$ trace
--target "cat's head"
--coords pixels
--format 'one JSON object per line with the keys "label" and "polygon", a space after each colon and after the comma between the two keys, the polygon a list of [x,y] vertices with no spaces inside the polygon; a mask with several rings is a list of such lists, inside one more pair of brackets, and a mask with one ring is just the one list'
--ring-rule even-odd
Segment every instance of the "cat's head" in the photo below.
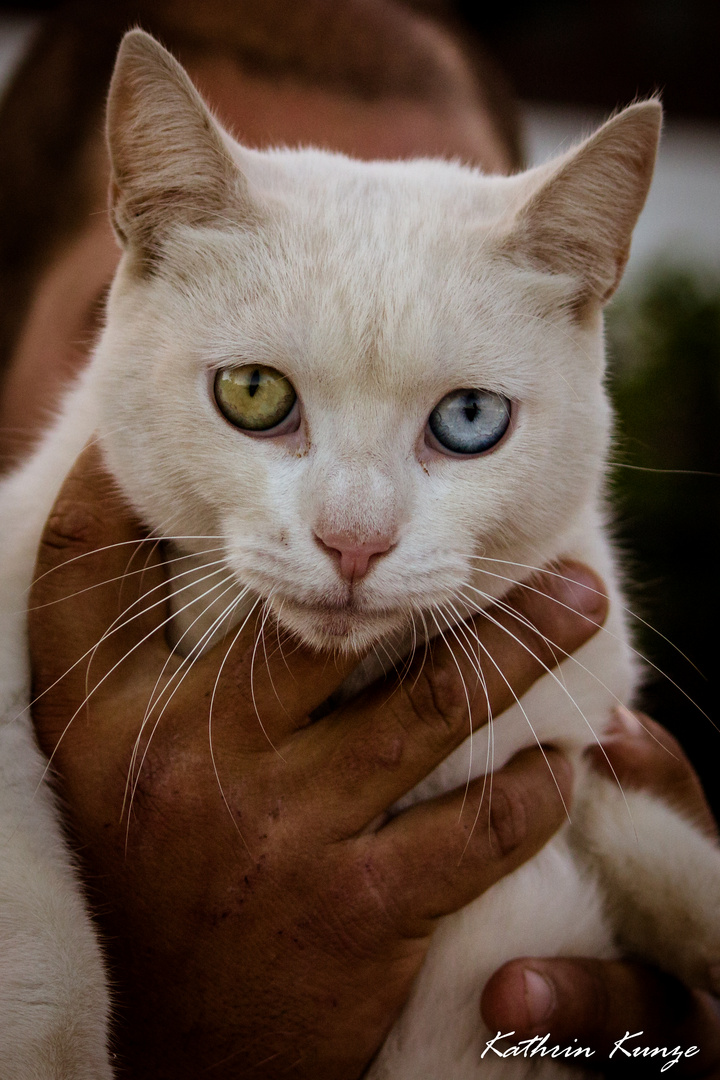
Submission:
{"label": "cat's head", "polygon": [[108,127],[112,169],[111,213],[125,253],[110,296],[107,326],[95,358],[105,412],[100,425],[111,467],[143,518],[164,535],[216,537],[237,579],[271,602],[282,623],[318,646],[362,648],[416,616],[444,618],[487,595],[501,595],[526,566],[556,556],[598,497],[610,419],[603,391],[602,306],[617,286],[652,174],[661,110],[655,101],[629,107],[578,148],[544,166],[512,178],[488,177],[454,163],[428,160],[366,163],[315,150],[249,151],[221,131],[178,64],[148,36],[136,30],[124,38],[111,90]]}

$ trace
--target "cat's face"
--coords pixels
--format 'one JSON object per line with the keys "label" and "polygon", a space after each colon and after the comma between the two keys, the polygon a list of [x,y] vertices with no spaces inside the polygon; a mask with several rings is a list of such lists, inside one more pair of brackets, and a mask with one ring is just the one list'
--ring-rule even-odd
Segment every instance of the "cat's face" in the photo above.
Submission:
{"label": "cat's face", "polygon": [[[270,601],[281,622],[320,648],[364,648],[415,618],[446,621],[489,595],[499,595],[531,565],[561,553],[565,540],[596,498],[610,421],[603,393],[600,303],[614,286],[649,177],[657,126],[654,106],[639,107],[622,129],[551,168],[511,179],[487,178],[453,164],[430,162],[364,164],[314,151],[251,153],[218,136],[180,74],[148,39],[138,34],[121,59],[111,102],[110,139],[116,178],[115,212],[127,251],[111,296],[107,328],[96,361],[106,413],[102,426],[111,466],[144,518],[165,535],[217,537],[236,579]],[[628,195],[617,226],[603,218],[624,200],[617,190],[587,211],[581,200],[601,162],[627,176]],[[584,219],[594,250],[573,239],[577,216]],[[158,122],[158,79],[174,121]],[[139,154],[137,115],[146,115],[148,129]]]}

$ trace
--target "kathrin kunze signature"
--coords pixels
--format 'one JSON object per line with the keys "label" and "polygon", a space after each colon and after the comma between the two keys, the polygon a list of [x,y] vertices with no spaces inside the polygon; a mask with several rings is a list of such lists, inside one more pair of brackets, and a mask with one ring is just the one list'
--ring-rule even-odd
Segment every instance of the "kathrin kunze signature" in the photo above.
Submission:
{"label": "kathrin kunze signature", "polygon": [[[486,1042],[481,1058],[492,1052],[501,1058],[547,1056],[553,1058],[592,1058],[596,1053],[592,1048],[575,1045],[565,1046],[549,1045],[550,1034],[538,1035],[502,1047],[501,1042],[510,1038],[516,1033],[512,1031],[507,1033],[498,1032],[496,1036]],[[644,1031],[632,1033],[626,1031],[625,1035],[616,1041],[608,1056],[610,1060],[617,1055],[630,1059],[659,1058],[662,1063],[659,1072],[664,1073],[681,1059],[695,1056],[700,1051],[697,1046],[683,1047],[651,1047],[640,1045],[631,1046],[626,1044],[643,1037]]]}

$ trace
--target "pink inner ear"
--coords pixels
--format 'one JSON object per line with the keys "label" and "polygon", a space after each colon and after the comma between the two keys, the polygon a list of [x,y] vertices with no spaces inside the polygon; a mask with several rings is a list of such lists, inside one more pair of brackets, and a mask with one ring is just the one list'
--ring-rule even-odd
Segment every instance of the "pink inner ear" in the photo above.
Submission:
{"label": "pink inner ear", "polygon": [[178,221],[195,226],[224,220],[230,206],[236,218],[247,221],[256,219],[243,174],[231,157],[220,130],[183,68],[159,43],[141,30],[126,33],[120,48],[110,88],[107,109],[107,133],[112,173],[110,197],[115,225],[121,240],[144,251],[156,251],[155,239]]}
{"label": "pink inner ear", "polygon": [[632,232],[645,201],[652,176],[661,123],[661,109],[657,101],[647,101],[630,107],[610,120],[591,137],[555,163],[536,171],[541,183],[517,214],[509,239],[509,248],[517,259],[553,273],[567,275],[575,279],[584,297],[604,304],[618,285],[627,258]]}

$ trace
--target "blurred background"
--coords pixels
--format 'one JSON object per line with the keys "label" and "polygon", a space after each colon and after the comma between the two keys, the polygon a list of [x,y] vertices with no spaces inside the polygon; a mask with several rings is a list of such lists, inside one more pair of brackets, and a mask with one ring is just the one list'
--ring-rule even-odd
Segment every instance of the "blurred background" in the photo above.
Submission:
{"label": "blurred background", "polygon": [[674,731],[691,755],[712,798],[716,813],[720,812],[720,642],[716,612],[720,610],[720,106],[720,4],[706,0],[589,0],[581,4],[560,0],[524,0],[495,5],[459,0],[456,11],[480,34],[510,78],[524,106],[528,160],[541,161],[618,106],[659,90],[668,117],[653,187],[635,235],[627,275],[608,312],[609,382],[619,412],[611,482],[616,533],[625,555],[638,648],[650,662],[640,705]]}
{"label": "blurred background", "polygon": [[[509,0],[491,5],[467,0],[414,0],[413,6],[452,22],[471,41],[475,34],[495,58],[519,95],[525,130],[525,151],[528,164],[542,161],[589,131],[616,107],[659,90],[667,111],[667,123],[654,186],[636,234],[627,275],[608,312],[609,382],[618,410],[617,436],[612,455],[611,484],[616,535],[625,555],[638,649],[649,660],[641,705],[675,732],[690,753],[720,813],[720,641],[714,609],[720,609],[720,279],[720,4],[706,0]],[[0,4],[0,91],[41,15],[55,4]]]}

